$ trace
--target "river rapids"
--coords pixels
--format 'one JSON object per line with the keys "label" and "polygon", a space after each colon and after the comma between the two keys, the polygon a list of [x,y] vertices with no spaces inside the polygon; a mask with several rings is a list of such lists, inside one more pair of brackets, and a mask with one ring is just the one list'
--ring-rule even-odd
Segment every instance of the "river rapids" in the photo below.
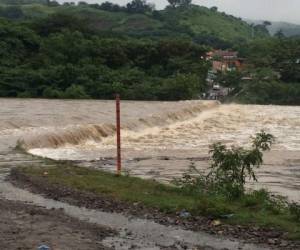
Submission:
{"label": "river rapids", "polygon": [[[166,183],[176,177],[180,177],[192,164],[201,169],[206,170],[210,163],[208,151],[211,144],[215,142],[222,142],[229,146],[233,145],[246,147],[250,147],[250,137],[262,129],[276,136],[276,142],[271,151],[264,154],[264,165],[258,171],[258,183],[249,182],[248,186],[254,188],[266,188],[273,192],[287,197],[291,200],[300,202],[300,106],[249,105],[221,104],[215,101],[150,102],[122,101],[121,106],[123,170],[134,176],[145,178],[152,178]],[[82,166],[97,168],[115,172],[116,141],[115,136],[115,110],[114,101],[91,101],[20,99],[0,99],[0,151],[18,145],[24,148],[28,153],[57,160],[71,160]]]}

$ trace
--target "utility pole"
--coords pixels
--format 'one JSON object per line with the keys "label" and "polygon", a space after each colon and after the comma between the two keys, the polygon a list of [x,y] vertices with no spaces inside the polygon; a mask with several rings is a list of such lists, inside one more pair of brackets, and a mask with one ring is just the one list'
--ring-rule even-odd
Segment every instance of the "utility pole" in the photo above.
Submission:
{"label": "utility pole", "polygon": [[120,95],[118,94],[116,94],[116,126],[117,144],[117,175],[120,175],[121,173],[121,135],[120,128],[121,130],[120,121]]}

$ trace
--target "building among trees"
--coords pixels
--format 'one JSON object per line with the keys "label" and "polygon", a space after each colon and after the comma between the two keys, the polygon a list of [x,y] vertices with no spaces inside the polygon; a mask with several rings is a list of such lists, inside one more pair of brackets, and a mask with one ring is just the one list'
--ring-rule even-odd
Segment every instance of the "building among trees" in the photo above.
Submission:
{"label": "building among trees", "polygon": [[238,57],[238,52],[234,51],[233,51],[214,50],[216,51],[211,51],[206,54],[206,59],[212,61],[212,70],[215,72],[226,72],[236,70],[240,71],[243,67],[244,63],[244,59]]}

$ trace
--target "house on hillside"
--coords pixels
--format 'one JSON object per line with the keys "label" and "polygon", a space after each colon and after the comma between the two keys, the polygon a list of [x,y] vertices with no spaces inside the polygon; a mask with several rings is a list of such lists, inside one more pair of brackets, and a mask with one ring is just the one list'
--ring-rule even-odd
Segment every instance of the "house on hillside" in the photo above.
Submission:
{"label": "house on hillside", "polygon": [[243,69],[244,65],[244,59],[238,57],[238,52],[234,51],[226,50],[216,50],[206,53],[206,60],[212,62],[212,68],[208,72],[206,80],[209,89],[205,94],[206,99],[222,99],[228,95],[232,90],[232,89],[222,86],[222,83],[218,82],[218,76],[217,78],[218,73],[224,74],[231,71],[239,71]]}
{"label": "house on hillside", "polygon": [[215,51],[211,51],[206,54],[206,60],[211,61],[212,61],[212,70],[215,72],[222,72],[224,73],[230,71],[236,70],[240,70],[243,68],[244,64],[244,59],[238,57],[238,52],[234,51],[214,50]]}

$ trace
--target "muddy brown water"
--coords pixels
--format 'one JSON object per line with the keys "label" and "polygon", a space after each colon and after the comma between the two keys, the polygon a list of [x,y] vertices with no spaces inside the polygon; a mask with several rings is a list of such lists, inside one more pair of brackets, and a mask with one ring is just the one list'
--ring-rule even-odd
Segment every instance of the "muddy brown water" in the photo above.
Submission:
{"label": "muddy brown water", "polygon": [[[211,101],[161,102],[145,102],[123,101],[121,105],[123,170],[133,175],[145,178],[154,178],[161,181],[167,182],[182,175],[192,162],[197,168],[207,169],[209,165],[208,157],[209,145],[218,141],[231,145],[249,146],[249,137],[262,129],[275,135],[276,142],[271,151],[265,154],[263,167],[258,170],[258,183],[249,182],[248,185],[255,188],[264,187],[275,193],[286,196],[291,200],[300,202],[300,106],[246,105],[221,105],[217,102]],[[115,171],[115,108],[114,101],[91,101],[12,99],[0,99],[1,110],[0,117],[0,149],[15,146],[17,140],[21,140],[23,147],[32,154],[55,159],[63,159],[80,161],[80,165],[95,167],[111,171]]]}
{"label": "muddy brown water", "polygon": [[[133,175],[167,181],[182,174],[192,162],[199,168],[208,168],[208,145],[217,141],[221,141],[229,145],[234,144],[248,146],[248,137],[261,129],[265,129],[277,137],[277,142],[272,151],[265,156],[265,164],[259,171],[259,184],[248,183],[254,187],[263,186],[299,202],[300,174],[300,145],[300,107],[259,106],[249,105],[221,105],[216,102],[191,101],[183,102],[128,102],[122,102],[122,119],[123,163],[124,169]],[[115,142],[114,133],[114,101],[80,101],[24,99],[0,99],[0,197],[30,203],[48,208],[63,208],[66,214],[84,220],[113,228],[119,230],[119,235],[105,239],[102,244],[120,249],[128,249],[134,245],[139,249],[159,249],[183,242],[190,247],[198,245],[212,249],[262,249],[256,246],[209,235],[160,225],[151,221],[129,218],[119,214],[113,214],[72,206],[61,202],[50,200],[15,187],[4,181],[10,168],[19,165],[42,165],[44,161],[14,150],[17,143],[32,154],[57,159],[75,160],[80,165],[114,171]]]}
{"label": "muddy brown water", "polygon": [[[262,168],[258,170],[259,183],[248,183],[252,187],[264,187],[274,192],[288,197],[292,200],[300,201],[300,106],[248,105],[222,105],[214,101],[151,102],[122,101],[121,105],[123,170],[133,175],[145,178],[153,178],[166,182],[182,175],[192,162],[198,168],[205,169],[209,166],[208,155],[209,145],[218,141],[231,145],[249,146],[249,137],[262,129],[275,135],[277,140],[271,152],[266,153],[264,158],[265,162]],[[115,163],[113,159],[115,155],[115,108],[114,101],[101,101],[85,100],[81,101],[65,100],[9,99],[0,99],[0,150],[4,151],[15,146],[19,139],[23,147],[32,154],[55,159],[79,160],[82,165],[100,168],[110,171],[115,171]],[[103,159],[110,159],[103,164]]]}

